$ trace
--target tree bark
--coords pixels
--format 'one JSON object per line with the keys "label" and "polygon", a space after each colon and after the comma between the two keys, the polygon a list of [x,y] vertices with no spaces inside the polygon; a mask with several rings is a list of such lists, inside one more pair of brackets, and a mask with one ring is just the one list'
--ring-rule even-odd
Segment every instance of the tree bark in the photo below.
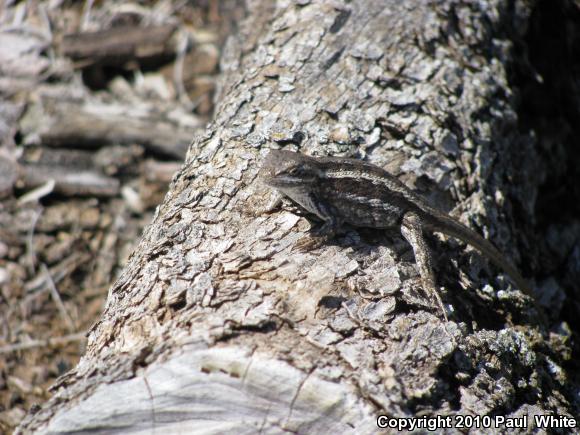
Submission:
{"label": "tree bark", "polygon": [[495,415],[518,417],[540,414],[572,415],[574,406],[564,367],[567,351],[564,335],[549,332],[536,322],[535,307],[476,252],[441,236],[430,238],[438,284],[444,287],[441,298],[455,310],[448,324],[444,323],[436,306],[420,290],[412,252],[399,233],[349,228],[333,242],[311,252],[294,252],[291,247],[316,223],[288,208],[263,216],[257,212],[267,204],[270,192],[257,181],[257,173],[268,148],[283,147],[311,154],[356,156],[385,167],[432,201],[489,238],[529,275],[533,271],[527,221],[531,220],[536,186],[529,181],[538,159],[531,136],[517,129],[516,103],[506,72],[514,58],[513,41],[521,37],[530,13],[528,3],[519,1],[397,1],[314,2],[252,1],[238,35],[229,40],[222,59],[223,76],[215,118],[203,137],[197,138],[158,212],[118,281],[112,286],[102,318],[90,331],[87,352],[75,369],[59,380],[54,397],[24,421],[19,432],[61,433],[92,430],[101,433],[148,431],[211,433],[376,433],[376,416]]}

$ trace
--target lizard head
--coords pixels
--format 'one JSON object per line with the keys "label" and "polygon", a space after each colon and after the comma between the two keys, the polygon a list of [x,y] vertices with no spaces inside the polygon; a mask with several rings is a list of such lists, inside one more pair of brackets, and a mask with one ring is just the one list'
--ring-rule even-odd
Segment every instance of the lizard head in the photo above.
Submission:
{"label": "lizard head", "polygon": [[264,183],[285,193],[289,190],[300,188],[306,188],[317,182],[320,171],[316,161],[311,157],[298,153],[282,150],[270,150],[262,165],[260,172],[260,176]]}

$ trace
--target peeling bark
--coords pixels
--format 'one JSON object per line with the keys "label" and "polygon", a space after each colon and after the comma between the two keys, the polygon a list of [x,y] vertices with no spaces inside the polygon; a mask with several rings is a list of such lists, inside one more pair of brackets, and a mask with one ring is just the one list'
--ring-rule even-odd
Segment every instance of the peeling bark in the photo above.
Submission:
{"label": "peeling bark", "polygon": [[437,307],[418,289],[417,273],[409,247],[398,233],[352,229],[314,252],[293,252],[292,247],[314,223],[291,210],[255,216],[268,200],[269,192],[256,181],[260,162],[269,147],[285,147],[307,153],[358,156],[391,170],[441,208],[452,209],[458,218],[490,238],[529,274],[525,234],[517,219],[531,219],[535,189],[527,180],[535,166],[534,142],[516,129],[515,103],[505,72],[513,57],[512,40],[530,15],[526,3],[497,0],[488,2],[370,1],[332,2],[250,2],[248,18],[227,45],[222,61],[223,77],[214,121],[189,150],[186,162],[119,280],[112,286],[103,316],[90,333],[86,354],[76,368],[60,380],[54,397],[21,425],[20,432],[39,430],[50,433],[92,430],[104,433],[159,430],[207,433],[375,433],[377,416],[492,414],[513,417],[540,414],[574,415],[578,410],[567,382],[565,335],[537,327],[532,306],[474,251],[442,238],[431,238],[438,284],[445,287],[441,298],[456,309],[448,325],[441,322]]}

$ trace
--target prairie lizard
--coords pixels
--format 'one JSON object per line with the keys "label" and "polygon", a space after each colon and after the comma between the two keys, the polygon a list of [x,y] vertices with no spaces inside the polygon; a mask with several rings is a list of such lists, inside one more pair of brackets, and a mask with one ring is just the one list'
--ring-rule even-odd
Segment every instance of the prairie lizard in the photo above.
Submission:
{"label": "prairie lizard", "polygon": [[533,297],[532,291],[525,280],[516,269],[489,241],[443,212],[429,205],[426,201],[396,178],[378,166],[355,159],[330,157],[312,157],[289,151],[271,149],[262,166],[260,176],[265,184],[275,189],[323,221],[323,225],[314,237],[298,243],[302,248],[316,246],[333,237],[343,223],[359,227],[382,228],[399,227],[403,236],[412,246],[424,289],[436,298],[446,320],[447,315],[436,287],[432,266],[432,258],[423,235],[423,231],[437,231],[466,242],[484,254],[493,264],[502,269],[510,276],[519,289]]}

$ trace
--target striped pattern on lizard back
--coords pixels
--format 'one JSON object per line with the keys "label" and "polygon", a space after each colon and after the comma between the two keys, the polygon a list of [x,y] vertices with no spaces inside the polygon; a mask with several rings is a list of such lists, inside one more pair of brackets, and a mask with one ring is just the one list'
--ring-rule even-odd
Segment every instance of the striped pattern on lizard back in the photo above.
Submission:
{"label": "striped pattern on lizard back", "polygon": [[[349,159],[331,158],[321,158],[319,162],[323,171],[323,175],[317,188],[316,194],[320,201],[325,203],[341,221],[358,227],[387,228],[400,226],[404,214],[412,209],[421,215],[423,210],[415,204],[423,202],[397,179],[374,165],[366,165],[362,162],[357,162],[357,165],[351,165]],[[364,170],[356,166],[364,166]]]}

